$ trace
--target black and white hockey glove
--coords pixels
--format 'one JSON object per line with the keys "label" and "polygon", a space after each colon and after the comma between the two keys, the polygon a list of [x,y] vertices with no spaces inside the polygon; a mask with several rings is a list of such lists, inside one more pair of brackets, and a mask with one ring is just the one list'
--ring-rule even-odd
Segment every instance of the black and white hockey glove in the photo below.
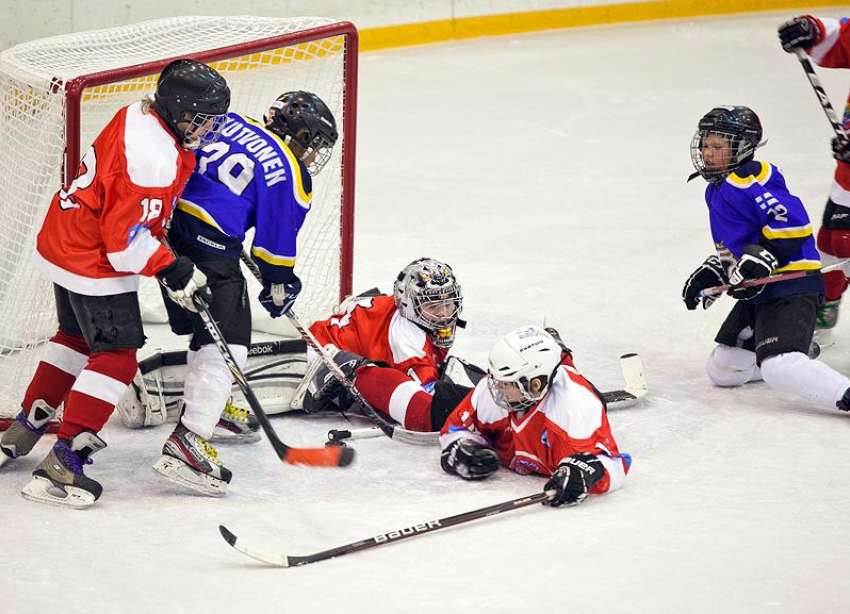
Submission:
{"label": "black and white hockey glove", "polygon": [[708,309],[718,296],[700,297],[700,292],[704,289],[726,284],[727,280],[724,268],[718,256],[713,254],[705,260],[689,277],[682,290],[682,297],[688,310],[695,310],[702,299],[703,309]]}
{"label": "black and white hockey glove", "polygon": [[[321,364],[308,386],[303,403],[303,410],[308,413],[316,413],[326,411],[346,411],[354,402],[346,387],[331,371],[326,365]],[[332,359],[342,372],[347,380],[354,385],[357,375],[357,371],[362,365],[373,364],[370,360],[354,353],[345,351],[338,351]]]}
{"label": "black and white hockey glove", "polygon": [[498,455],[494,449],[467,438],[462,438],[455,441],[442,451],[441,464],[444,471],[455,474],[466,480],[478,480],[486,478],[496,472],[500,466],[500,461]]}
{"label": "black and white hockey glove", "polygon": [[783,23],[778,27],[778,33],[782,47],[787,52],[792,53],[796,49],[808,49],[822,40],[823,32],[817,19],[809,15],[804,15]]}
{"label": "black and white hockey glove", "polygon": [[[777,257],[767,248],[757,243],[743,248],[741,256],[729,276],[729,282],[734,286],[746,280],[767,277],[776,269],[779,263]],[[745,288],[733,288],[728,291],[729,295],[739,300],[749,300],[759,295],[765,288],[764,284]]]}
{"label": "black and white hockey glove", "polygon": [[546,483],[544,491],[554,490],[555,494],[548,500],[547,504],[553,507],[565,505],[574,505],[582,502],[588,495],[592,487],[604,477],[606,469],[596,455],[587,453],[579,453],[566,458]]}
{"label": "black and white hockey glove", "polygon": [[196,295],[209,306],[212,302],[213,296],[207,284],[207,279],[204,273],[198,269],[190,259],[184,256],[179,256],[174,262],[157,273],[157,279],[164,288],[170,299],[188,311],[197,312],[197,308],[193,300]]}
{"label": "black and white hockey glove", "polygon": [[844,138],[836,136],[832,140],[832,145],[833,157],[838,161],[845,163],[850,163],[850,140],[844,136]]}
{"label": "black and white hockey glove", "polygon": [[263,289],[258,298],[263,307],[269,312],[272,318],[277,318],[287,313],[292,307],[296,299],[302,288],[302,284],[300,280],[297,276],[293,275],[292,279],[286,283],[263,284]]}

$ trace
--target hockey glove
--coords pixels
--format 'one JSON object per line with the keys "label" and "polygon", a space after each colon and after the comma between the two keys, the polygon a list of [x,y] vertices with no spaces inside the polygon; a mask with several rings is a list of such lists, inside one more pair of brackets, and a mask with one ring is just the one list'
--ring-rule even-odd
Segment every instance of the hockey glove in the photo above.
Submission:
{"label": "hockey glove", "polygon": [[833,157],[838,161],[845,163],[850,163],[850,140],[845,137],[839,137],[837,136],[832,138],[832,145]]}
{"label": "hockey glove", "polygon": [[[309,385],[304,399],[303,408],[306,413],[315,413],[328,410],[339,411],[345,411],[352,405],[353,399],[345,386],[330,370],[326,365],[322,364],[314,375]],[[362,366],[373,362],[361,356],[347,351],[338,351],[332,358],[349,382],[354,384],[357,376],[357,370]]]}
{"label": "hockey glove", "polygon": [[816,18],[809,15],[797,17],[780,25],[778,29],[778,33],[782,47],[786,52],[793,53],[795,49],[807,49],[819,43],[823,37],[823,32],[820,22]]}
{"label": "hockey glove", "polygon": [[604,477],[606,469],[596,455],[587,453],[579,453],[566,458],[550,478],[544,487],[545,491],[555,490],[555,494],[548,500],[547,504],[556,507],[563,505],[574,505],[582,502],[588,495],[592,487]]}
{"label": "hockey glove", "polygon": [[462,438],[457,440],[444,449],[441,456],[441,464],[444,471],[455,474],[466,480],[478,480],[486,478],[498,470],[500,463],[498,455],[494,449],[467,438]]}
{"label": "hockey glove", "polygon": [[207,284],[207,279],[204,273],[198,269],[190,259],[184,256],[179,256],[175,261],[157,273],[157,278],[165,289],[170,299],[188,311],[197,312],[198,310],[193,299],[196,296],[205,302],[208,307],[214,298]]}
{"label": "hockey glove", "polygon": [[[734,286],[748,279],[754,279],[768,276],[778,267],[778,258],[767,248],[757,243],[743,248],[741,257],[731,272],[728,281]],[[727,293],[738,300],[749,300],[759,295],[765,288],[764,284],[743,288],[731,288]]]}
{"label": "hockey glove", "polygon": [[718,256],[712,255],[706,259],[702,265],[691,274],[683,288],[682,297],[688,310],[695,310],[702,299],[703,309],[708,309],[718,296],[700,297],[700,292],[707,288],[726,284],[727,280],[724,268]]}
{"label": "hockey glove", "polygon": [[261,304],[270,314],[272,318],[277,318],[287,313],[292,307],[296,299],[302,288],[301,280],[294,274],[290,282],[285,283],[263,284],[263,289],[258,297]]}

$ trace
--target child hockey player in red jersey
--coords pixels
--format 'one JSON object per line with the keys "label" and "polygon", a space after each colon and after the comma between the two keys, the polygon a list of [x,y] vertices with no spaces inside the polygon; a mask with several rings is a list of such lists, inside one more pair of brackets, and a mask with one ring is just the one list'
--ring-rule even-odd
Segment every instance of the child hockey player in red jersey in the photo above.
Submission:
{"label": "child hockey player in red jersey", "polygon": [[[438,431],[445,418],[468,389],[457,385],[444,375],[448,363],[447,354],[454,342],[457,327],[465,325],[460,318],[462,307],[462,292],[451,268],[445,263],[429,258],[419,258],[399,272],[392,295],[360,296],[350,299],[344,312],[313,324],[310,329],[318,342],[333,353],[335,361],[352,380],[356,378],[357,389],[375,409],[387,415],[409,430]],[[294,395],[293,408],[313,412],[331,408],[347,410],[352,400],[318,357],[314,357],[309,369]]]}
{"label": "child hockey player in red jersey", "polygon": [[55,446],[37,468],[22,494],[29,499],[77,507],[92,505],[101,495],[102,485],[85,475],[83,466],[92,462],[90,456],[107,445],[98,435],[137,370],[136,352],[145,342],[137,293],[140,275],[157,276],[171,299],[192,310],[195,292],[207,296],[205,276],[185,257],[176,258],[160,241],[174,204],[196,166],[192,150],[216,138],[229,105],[230,91],[224,79],[206,64],[184,59],[170,63],[160,74],[154,98],[123,107],[97,137],[82,161],[77,178],[54,196],[37,240],[36,266],[54,283],[59,328],[48,344],[22,402],[22,410],[0,441],[0,461],[29,453],[62,402],[65,410]]}
{"label": "child hockey player in red jersey", "polygon": [[543,490],[555,491],[548,503],[554,507],[581,503],[589,494],[601,494],[619,488],[629,470],[631,462],[630,455],[620,453],[609,426],[605,405],[598,390],[575,369],[571,353],[554,334],[535,326],[525,326],[510,332],[494,346],[489,355],[488,376],[480,381],[449,416],[439,436],[442,448],[441,463],[445,471],[469,480],[485,479],[503,465],[520,474],[537,474],[549,477]]}
{"label": "child hockey player in red jersey", "polygon": [[[802,48],[818,65],[829,68],[850,68],[850,20],[846,18],[840,20],[803,15],[779,25],[778,32],[783,49],[790,53]],[[825,257],[825,265],[850,257],[850,141],[846,138],[834,137],[832,144],[833,156],[837,162],[834,179],[823,214],[821,227],[817,236],[817,247]],[[825,289],[825,301],[818,311],[817,328],[830,329],[836,326],[841,298],[848,284],[845,272],[841,270],[824,273]],[[850,126],[850,99],[842,119],[845,132]]]}

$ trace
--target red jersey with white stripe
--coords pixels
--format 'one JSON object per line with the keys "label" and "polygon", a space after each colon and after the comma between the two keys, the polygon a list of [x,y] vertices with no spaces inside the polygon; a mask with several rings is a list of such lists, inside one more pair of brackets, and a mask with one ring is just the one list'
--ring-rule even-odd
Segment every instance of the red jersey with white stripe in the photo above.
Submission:
{"label": "red jersey with white stripe", "polygon": [[175,259],[157,238],[164,236],[163,224],[170,218],[176,200],[190,177],[195,165],[194,153],[179,146],[175,138],[154,112],[144,113],[140,102],[121,109],[95,140],[83,158],[77,178],[54,196],[37,240],[36,266],[52,281],[75,293],[93,296],[108,295],[138,291],[139,275],[152,276]]}
{"label": "red jersey with white stripe", "polygon": [[[840,20],[830,18],[814,18],[821,23],[823,35],[821,42],[806,51],[818,65],[828,68],[850,68],[850,21],[847,17]],[[838,161],[834,177],[835,181],[830,193],[830,197],[835,203],[850,208],[850,164]],[[850,95],[844,109],[843,124],[845,132],[850,132]]]}
{"label": "red jersey with white stripe", "polygon": [[382,361],[403,372],[430,392],[439,377],[438,369],[446,359],[447,350],[435,346],[430,337],[420,328],[400,315],[391,296],[380,295],[358,299],[349,306],[347,310],[326,320],[316,322],[309,328],[321,346],[332,344],[339,348],[376,361]]}
{"label": "red jersey with white stripe", "polygon": [[606,468],[606,474],[590,491],[595,495],[620,487],[632,461],[626,453],[621,455],[610,429],[603,403],[589,382],[579,374],[573,365],[571,357],[566,357],[558,369],[551,385],[543,399],[521,417],[497,405],[488,389],[487,378],[482,379],[453,412],[444,425],[440,437],[443,450],[459,438],[468,438],[494,448],[503,464],[517,473],[550,476],[564,459],[578,453],[595,454]]}

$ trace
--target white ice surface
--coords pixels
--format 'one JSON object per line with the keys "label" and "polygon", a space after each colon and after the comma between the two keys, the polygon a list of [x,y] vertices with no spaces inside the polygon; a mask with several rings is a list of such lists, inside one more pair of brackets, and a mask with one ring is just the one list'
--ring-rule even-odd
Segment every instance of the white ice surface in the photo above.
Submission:
{"label": "white ice surface", "polygon": [[[301,569],[268,569],[230,549],[217,533],[219,523],[273,551],[304,555],[398,528],[536,492],[544,482],[503,472],[474,485],[442,474],[437,451],[376,439],[357,442],[357,463],[345,470],[321,470],[281,466],[266,442],[219,450],[235,476],[229,494],[221,501],[194,496],[160,480],[150,469],[169,428],[129,432],[114,418],[102,432],[109,445],[87,470],[106,490],[94,509],[78,512],[29,503],[17,495],[53,439],[0,472],[0,511],[6,530],[0,541],[0,612],[25,614],[50,611],[113,613],[189,612],[506,613],[833,613],[850,611],[850,473],[847,469],[850,418],[754,385],[731,391],[711,387],[703,363],[731,301],[724,299],[707,312],[686,312],[680,298],[681,284],[712,249],[700,181],[684,183],[691,170],[688,148],[698,117],[717,104],[747,104],[759,113],[770,141],[759,156],[782,166],[792,191],[802,196],[817,224],[831,182],[830,128],[795,58],[780,51],[774,30],[786,12],[549,32],[372,53],[361,57],[355,288],[388,287],[402,264],[426,254],[452,263],[464,289],[469,326],[456,345],[457,353],[482,363],[496,337],[519,324],[545,322],[560,328],[581,370],[603,389],[620,386],[616,356],[636,350],[645,360],[651,396],[641,405],[609,414],[615,437],[635,462],[622,490],[569,509],[531,508]],[[282,438],[297,445],[321,444],[325,431],[343,421],[274,419]],[[822,360],[850,372],[847,314]],[[846,71],[819,71],[839,111],[847,91]],[[156,326],[149,331],[153,344],[176,347],[178,342]]]}

